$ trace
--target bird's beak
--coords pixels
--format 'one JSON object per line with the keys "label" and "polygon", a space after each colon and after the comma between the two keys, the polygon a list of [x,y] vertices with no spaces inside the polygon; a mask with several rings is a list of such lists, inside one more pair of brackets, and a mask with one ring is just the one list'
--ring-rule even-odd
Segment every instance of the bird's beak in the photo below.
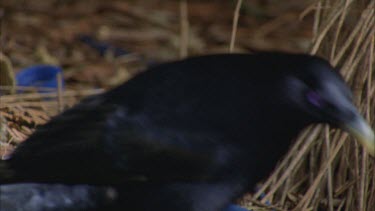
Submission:
{"label": "bird's beak", "polygon": [[375,139],[374,132],[363,117],[357,112],[356,111],[354,118],[353,118],[349,121],[344,123],[343,128],[345,130],[354,136],[363,146],[370,155],[375,157]]}

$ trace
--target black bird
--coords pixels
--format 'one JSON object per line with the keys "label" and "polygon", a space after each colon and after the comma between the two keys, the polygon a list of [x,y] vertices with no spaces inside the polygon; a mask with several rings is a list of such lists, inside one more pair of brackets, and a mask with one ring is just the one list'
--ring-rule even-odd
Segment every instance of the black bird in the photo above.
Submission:
{"label": "black bird", "polygon": [[[0,185],[0,210],[3,211],[79,211],[85,210],[96,211],[128,211],[123,208],[122,199],[118,188],[106,186],[78,185],[50,184],[23,183],[21,184],[14,184]],[[221,211],[250,211],[237,205],[231,204]],[[157,211],[157,207],[155,210],[150,207],[150,211]]]}
{"label": "black bird", "polygon": [[78,211],[82,210],[99,211],[108,211],[115,210],[122,211],[121,207],[117,206],[117,193],[114,188],[102,186],[101,187],[85,185],[74,185],[52,184],[43,184],[23,183],[21,184],[16,184],[0,185],[0,210],[3,211]]}
{"label": "black bird", "polygon": [[217,211],[223,209],[262,178],[268,175],[281,156],[285,154],[291,142],[303,128],[312,123],[327,123],[335,127],[339,127],[352,133],[366,148],[371,155],[375,154],[374,133],[353,105],[350,91],[340,76],[328,62],[315,56],[283,53],[258,53],[256,54],[229,54],[202,56],[164,64],[151,68],[135,77],[123,85],[108,92],[88,99],[52,119],[49,123],[41,127],[26,141],[19,146],[9,159],[0,163],[0,183],[12,183],[29,182],[75,184],[108,185],[125,187],[119,192],[124,210],[140,211],[155,210]]}

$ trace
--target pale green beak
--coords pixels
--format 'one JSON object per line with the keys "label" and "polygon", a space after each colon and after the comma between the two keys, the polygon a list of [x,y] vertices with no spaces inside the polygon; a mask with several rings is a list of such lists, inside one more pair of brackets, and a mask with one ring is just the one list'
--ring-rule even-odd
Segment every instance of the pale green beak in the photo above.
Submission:
{"label": "pale green beak", "polygon": [[345,122],[343,126],[343,128],[355,137],[363,146],[370,155],[375,157],[375,138],[373,129],[369,126],[365,119],[358,113],[356,113],[356,115],[354,119],[349,122]]}

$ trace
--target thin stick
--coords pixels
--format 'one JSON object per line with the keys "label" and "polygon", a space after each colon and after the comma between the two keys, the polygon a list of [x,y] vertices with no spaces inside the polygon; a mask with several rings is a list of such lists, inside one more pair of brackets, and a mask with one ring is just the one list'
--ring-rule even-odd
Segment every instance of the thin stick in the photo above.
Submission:
{"label": "thin stick", "polygon": [[188,54],[189,29],[188,12],[188,7],[187,0],[180,0],[180,43],[180,58],[183,58],[187,56]]}
{"label": "thin stick", "polygon": [[230,44],[229,52],[233,52],[235,43],[236,35],[238,24],[239,15],[242,3],[242,0],[238,0],[236,6],[234,14],[233,22],[232,27],[231,39]]}
{"label": "thin stick", "polygon": [[339,20],[339,22],[337,26],[336,31],[334,35],[334,39],[332,44],[332,48],[330,58],[331,62],[333,60],[336,53],[336,49],[338,40],[340,33],[342,30],[345,18],[347,15],[349,5],[351,2],[347,0],[345,0],[345,4],[343,12]]}
{"label": "thin stick", "polygon": [[[333,193],[332,176],[332,168],[330,164],[327,170],[327,177],[328,201],[328,206],[330,211],[333,211]],[[329,131],[330,133],[329,126],[326,126],[325,129],[325,142],[327,150],[326,151],[326,158],[327,160],[330,156],[330,138]]]}
{"label": "thin stick", "polygon": [[323,40],[326,36],[329,30],[333,25],[337,19],[342,13],[344,9],[344,7],[340,7],[336,12],[331,15],[331,17],[327,17],[328,21],[321,31],[320,32],[316,39],[312,48],[310,52],[312,54],[316,54],[316,53],[321,45],[321,44]]}
{"label": "thin stick", "polygon": [[342,134],[338,143],[331,154],[330,158],[326,161],[316,178],[302,199],[298,204],[294,210],[298,211],[302,210],[306,210],[312,197],[312,196],[317,189],[322,179],[326,172],[326,171],[336,157],[337,154],[344,144],[348,136],[348,134],[344,133],[346,134]]}
{"label": "thin stick", "polygon": [[[359,209],[365,211],[366,209],[365,201],[366,201],[368,195],[366,194],[367,192],[365,186],[367,179],[366,173],[368,160],[367,159],[367,154],[366,150],[362,150],[361,177],[360,189],[359,198]],[[370,101],[371,97],[370,94],[371,88],[372,82],[371,84],[372,79],[373,63],[373,59],[374,53],[373,55],[374,47],[374,40],[375,36],[373,35],[372,37],[370,46],[369,51],[369,55],[368,66],[369,64],[368,71],[367,83],[366,110],[366,118],[370,123]]]}
{"label": "thin stick", "polygon": [[4,91],[11,90],[13,88],[17,89],[15,90],[28,91],[56,91],[56,88],[40,87],[36,87],[22,86],[18,86],[14,87],[5,85],[0,85],[0,90],[6,90]]}
{"label": "thin stick", "polygon": [[302,147],[299,151],[297,155],[293,160],[285,171],[283,175],[281,176],[277,182],[261,201],[263,203],[265,203],[277,190],[283,183],[293,170],[295,170],[296,165],[300,162],[303,155],[305,155],[312,144],[315,140],[320,131],[321,127],[320,124],[313,129],[310,135],[304,143]]}
{"label": "thin stick", "polygon": [[[45,98],[50,98],[57,97],[57,93],[31,93],[27,94],[6,95],[0,97],[0,101],[3,103],[9,103],[21,100],[35,100]],[[70,97],[85,96],[98,94],[103,93],[104,89],[92,89],[90,90],[72,90],[66,91],[62,93],[62,96],[66,97]]]}
{"label": "thin stick", "polygon": [[[347,39],[342,44],[342,46],[335,57],[332,62],[333,65],[336,66],[340,60],[344,55],[351,44],[357,39],[356,37],[357,35],[360,31],[365,22],[367,22],[367,19],[371,16],[366,15],[367,8],[362,12],[361,17],[356,26],[352,29],[350,34]],[[370,4],[369,6],[371,6]]]}
{"label": "thin stick", "polygon": [[322,5],[321,1],[320,0],[317,4],[316,9],[316,11],[314,15],[313,32],[313,36],[314,40],[316,40],[318,32],[318,31],[320,24],[321,9]]}
{"label": "thin stick", "polygon": [[309,130],[305,130],[303,133],[294,144],[280,164],[272,174],[262,186],[254,195],[253,198],[256,199],[262,194],[264,193],[268,186],[269,187],[270,186],[275,177],[277,177],[282,170],[283,170],[285,166],[289,165],[289,162],[295,153],[295,152],[299,151],[299,147],[303,145],[305,142],[306,137],[310,134],[311,130],[312,129],[307,129]]}
{"label": "thin stick", "polygon": [[58,104],[58,108],[61,113],[64,109],[63,89],[62,85],[63,87],[63,82],[62,73],[58,73],[57,78],[57,82],[58,90],[57,88]]}
{"label": "thin stick", "polygon": [[[355,57],[353,57],[354,61],[353,59],[349,64],[348,59],[347,61],[342,68],[345,73],[346,71],[346,75],[344,76],[345,80],[348,80],[353,77],[354,71],[365,54],[366,50],[369,46],[371,43],[371,38],[373,34],[374,32],[375,34],[375,27],[372,28],[372,29],[365,38],[363,43],[361,44],[359,48],[360,48]],[[375,23],[373,20],[373,24]]]}

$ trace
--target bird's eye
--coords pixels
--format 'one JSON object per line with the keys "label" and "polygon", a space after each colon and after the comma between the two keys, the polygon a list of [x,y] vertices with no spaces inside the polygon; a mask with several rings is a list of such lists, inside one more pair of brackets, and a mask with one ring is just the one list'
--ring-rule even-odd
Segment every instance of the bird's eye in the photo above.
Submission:
{"label": "bird's eye", "polygon": [[306,97],[308,102],[314,106],[319,108],[323,108],[325,106],[325,102],[324,99],[316,92],[311,90],[307,92]]}

